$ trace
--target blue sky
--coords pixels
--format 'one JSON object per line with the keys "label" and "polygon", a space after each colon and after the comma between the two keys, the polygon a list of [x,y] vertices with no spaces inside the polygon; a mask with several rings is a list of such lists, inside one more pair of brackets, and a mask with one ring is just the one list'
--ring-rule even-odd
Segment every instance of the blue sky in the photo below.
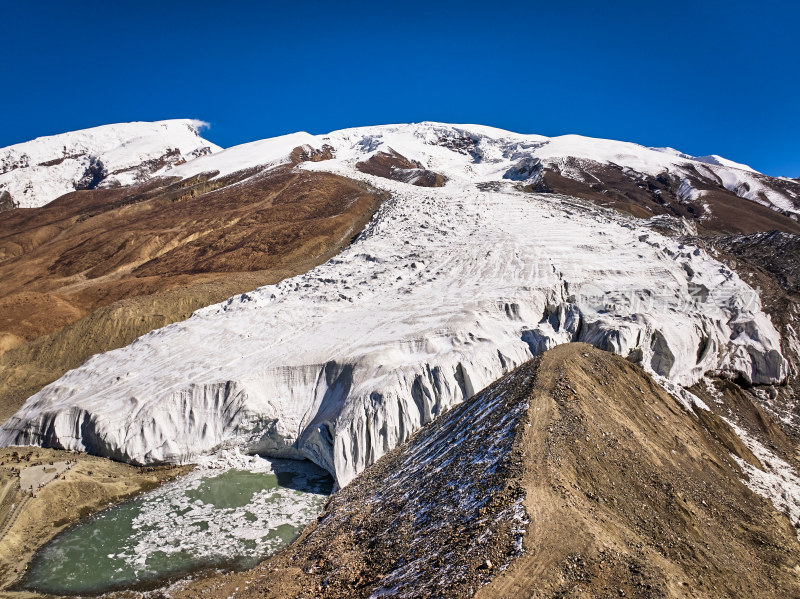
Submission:
{"label": "blue sky", "polygon": [[800,50],[796,41],[800,7],[796,2],[687,1],[433,2],[211,2],[200,0],[189,2],[46,2],[1,0],[4,57],[0,65],[0,147],[44,135],[113,122],[190,117],[211,122],[206,138],[225,146],[301,130],[318,133],[351,126],[427,120],[492,125],[520,132],[553,135],[572,133],[632,141],[652,146],[670,145],[693,155],[717,153],[772,175],[800,176]]}

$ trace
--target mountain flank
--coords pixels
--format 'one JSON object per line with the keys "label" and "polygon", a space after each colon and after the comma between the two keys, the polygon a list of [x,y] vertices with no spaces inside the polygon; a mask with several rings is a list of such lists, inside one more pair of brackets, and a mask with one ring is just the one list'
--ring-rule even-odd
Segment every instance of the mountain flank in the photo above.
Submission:
{"label": "mountain flank", "polygon": [[476,597],[796,597],[800,591],[797,533],[788,518],[742,483],[744,475],[735,457],[760,469],[766,469],[722,419],[696,405],[691,413],[655,383],[645,372],[619,358],[578,346],[561,346],[547,353],[538,378],[538,410],[525,442],[525,505],[530,521],[524,541],[525,553]]}
{"label": "mountain flank", "polygon": [[200,131],[206,127],[206,123],[190,119],[177,119],[163,121],[110,124],[77,131],[42,137],[0,149],[0,212],[21,208],[40,207],[71,191],[134,185],[148,180],[159,170],[181,164],[220,151],[220,147],[200,137]]}
{"label": "mountain flank", "polygon": [[616,597],[800,597],[800,547],[792,521],[747,487],[741,464],[769,471],[724,421],[698,404],[692,408],[666,393],[644,370],[620,357],[578,342],[557,347],[519,368],[427,426],[362,473],[329,501],[324,511],[291,546],[251,571],[182,583],[169,590],[169,597],[383,597]]}
{"label": "mountain flank", "polygon": [[[688,167],[686,172],[676,175],[667,171],[656,175],[632,172],[622,166],[566,159],[561,168],[555,165],[542,169],[538,182],[530,186],[533,191],[559,193],[589,200],[641,218],[664,214],[695,221],[703,234],[751,234],[775,229],[794,234],[800,233],[800,223],[788,212],[777,211],[764,200],[760,203],[742,197],[722,185],[720,179],[702,167]],[[795,198],[800,193],[800,185],[760,175],[761,181],[784,192],[791,191]],[[561,173],[577,171],[582,174],[582,179],[571,178]]]}

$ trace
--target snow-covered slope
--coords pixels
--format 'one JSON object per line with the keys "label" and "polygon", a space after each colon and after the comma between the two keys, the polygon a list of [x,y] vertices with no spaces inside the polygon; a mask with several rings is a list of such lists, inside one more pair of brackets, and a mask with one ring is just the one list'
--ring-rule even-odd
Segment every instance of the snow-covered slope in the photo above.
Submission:
{"label": "snow-covered slope", "polygon": [[[638,169],[672,157],[637,146],[577,138],[522,137],[486,128],[425,124],[344,130],[326,136],[298,138],[313,146],[332,145],[337,155],[331,160],[303,163],[302,168],[336,172],[390,191],[391,196],[356,242],[334,259],[305,274],[198,311],[188,320],[147,334],[129,346],[93,358],[36,394],[0,430],[1,443],[37,443],[91,451],[134,462],[182,461],[225,444],[273,454],[307,457],[331,471],[342,485],[425,423],[531,356],[559,343],[581,340],[641,362],[647,369],[686,386],[711,371],[760,383],[779,383],[788,372],[776,330],[761,311],[757,294],[732,272],[703,251],[656,233],[645,222],[563,196],[524,193],[503,176],[537,153],[544,160],[579,151],[638,162]],[[390,148],[449,179],[443,188],[425,189],[359,172],[354,165],[373,153]],[[234,148],[173,169],[186,177],[202,162],[202,170],[227,170]],[[278,163],[296,140],[282,140],[263,153],[256,143],[236,151]]]}
{"label": "snow-covered slope", "polygon": [[316,143],[317,138],[305,132],[299,132],[278,137],[243,144],[226,149],[212,155],[204,156],[180,165],[168,165],[156,174],[160,175],[187,178],[201,173],[218,171],[217,177],[223,177],[232,173],[258,167],[267,168],[288,162],[291,153],[294,148]]}
{"label": "snow-covered slope", "polygon": [[694,157],[694,160],[705,163],[721,166],[734,168],[747,171],[754,173],[758,173],[752,167],[732,161],[718,155],[708,155],[710,156]]}
{"label": "snow-covered slope", "polygon": [[41,206],[64,194],[75,190],[107,186],[128,185],[145,179],[166,165],[178,163],[218,151],[219,147],[199,136],[199,130],[204,124],[198,121],[183,119],[154,122],[138,122],[108,125],[41,138],[0,149],[0,194],[7,192],[14,205],[25,208]]}

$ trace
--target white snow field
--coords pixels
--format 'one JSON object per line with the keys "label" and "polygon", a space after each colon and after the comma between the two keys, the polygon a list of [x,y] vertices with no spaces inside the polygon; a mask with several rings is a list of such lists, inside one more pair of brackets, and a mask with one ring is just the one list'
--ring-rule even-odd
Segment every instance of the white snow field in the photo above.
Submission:
{"label": "white snow field", "polygon": [[[639,220],[563,196],[525,193],[502,176],[545,146],[546,138],[517,135],[485,127],[424,124],[351,129],[317,137],[300,135],[310,145],[330,144],[337,151],[334,160],[302,164],[301,168],[338,172],[392,192],[359,239],[337,256],[311,271],[198,311],[187,320],[146,334],[130,346],[95,356],[35,395],[0,430],[1,444],[37,444],[89,451],[136,463],[161,461],[184,462],[226,446],[278,457],[306,457],[332,472],[341,486],[426,423],[537,353],[560,343],[581,340],[641,362],[645,369],[687,386],[711,372],[764,384],[781,382],[788,374],[776,330],[761,309],[757,294],[733,272],[698,248],[659,234]],[[449,178],[443,188],[423,188],[359,173],[354,163],[389,147]],[[188,177],[194,169],[217,170],[215,158],[228,165],[234,156],[251,165],[257,153],[265,165],[283,162],[297,137],[232,149],[169,170]],[[564,151],[637,162],[637,168],[650,168],[648,160],[671,161],[672,156],[631,144],[563,138]],[[447,148],[468,134],[478,140],[472,152]]]}
{"label": "white snow field", "polygon": [[23,208],[40,207],[65,194],[89,186],[105,187],[131,184],[147,179],[154,171],[163,167],[161,160],[167,163],[183,162],[222,149],[201,137],[198,132],[206,123],[187,119],[153,122],[138,122],[108,125],[67,133],[39,138],[0,149],[0,194],[7,191],[16,205]]}

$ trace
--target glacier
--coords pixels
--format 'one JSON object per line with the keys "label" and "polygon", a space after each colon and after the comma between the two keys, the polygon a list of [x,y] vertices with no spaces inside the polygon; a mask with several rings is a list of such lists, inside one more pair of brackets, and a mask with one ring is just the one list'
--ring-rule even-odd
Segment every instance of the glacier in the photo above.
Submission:
{"label": "glacier", "polygon": [[[523,136],[485,127],[424,123],[343,130],[322,136],[298,134],[267,144],[247,144],[166,169],[162,173],[187,177],[197,172],[225,171],[238,162],[274,165],[288,162],[292,145],[333,146],[335,158],[296,167],[337,173],[388,191],[390,196],[358,238],[340,254],[310,272],[197,311],[189,319],[148,333],[127,347],[97,355],[31,397],[0,430],[0,444],[37,444],[100,454],[133,463],[186,462],[221,448],[237,448],[274,457],[308,458],[332,473],[340,486],[433,419],[531,357],[562,342],[583,341],[624,356],[676,384],[689,386],[709,372],[758,384],[781,383],[789,368],[780,351],[780,336],[762,310],[757,293],[727,267],[687,241],[658,233],[650,223],[569,197],[522,191],[520,182],[502,177],[518,164],[576,154],[636,163],[639,169],[683,158],[631,144],[584,142],[586,138],[561,140],[561,150],[541,136]],[[358,172],[355,163],[389,148],[448,178],[444,188],[423,188]],[[534,176],[537,169],[516,169]]]}

